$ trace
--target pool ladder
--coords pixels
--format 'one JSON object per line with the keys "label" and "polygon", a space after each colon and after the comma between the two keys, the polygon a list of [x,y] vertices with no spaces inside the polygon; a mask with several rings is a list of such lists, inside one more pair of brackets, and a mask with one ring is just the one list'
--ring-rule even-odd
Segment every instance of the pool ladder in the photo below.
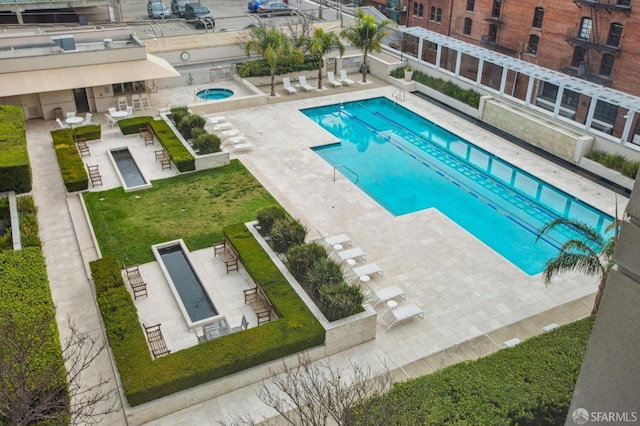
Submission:
{"label": "pool ladder", "polygon": [[359,175],[354,171],[349,168],[343,164],[341,164],[336,166],[335,165],[333,172],[333,180],[335,183],[336,179],[336,170],[338,169],[342,169],[346,170],[355,176],[355,180],[352,182],[357,183],[359,179]]}
{"label": "pool ladder", "polygon": [[399,102],[404,102],[405,100],[406,95],[406,91],[403,89],[398,88],[392,95],[392,97],[396,99]]}

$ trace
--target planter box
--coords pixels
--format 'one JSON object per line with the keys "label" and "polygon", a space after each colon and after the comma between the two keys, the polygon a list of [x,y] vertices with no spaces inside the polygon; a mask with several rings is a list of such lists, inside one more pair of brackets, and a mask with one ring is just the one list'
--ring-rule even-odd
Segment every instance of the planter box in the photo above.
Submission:
{"label": "planter box", "polygon": [[627,189],[632,190],[635,181],[617,171],[607,168],[601,164],[585,157],[581,157],[579,164],[580,167],[616,184],[617,184]]}

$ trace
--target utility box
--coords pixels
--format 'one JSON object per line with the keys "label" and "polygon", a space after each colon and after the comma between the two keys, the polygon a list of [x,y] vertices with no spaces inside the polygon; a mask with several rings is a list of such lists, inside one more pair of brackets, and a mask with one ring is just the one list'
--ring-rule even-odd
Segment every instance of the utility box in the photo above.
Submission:
{"label": "utility box", "polygon": [[55,118],[62,120],[63,120],[63,111],[61,107],[58,107],[54,109],[54,112]]}

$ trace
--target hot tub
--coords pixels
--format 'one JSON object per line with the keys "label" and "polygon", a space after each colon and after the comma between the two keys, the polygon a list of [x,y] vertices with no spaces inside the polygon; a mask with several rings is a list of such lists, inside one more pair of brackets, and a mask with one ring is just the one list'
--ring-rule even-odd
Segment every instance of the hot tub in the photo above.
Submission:
{"label": "hot tub", "polygon": [[212,88],[208,89],[202,90],[196,93],[196,97],[207,100],[216,100],[225,99],[234,95],[233,91],[229,89],[219,88]]}

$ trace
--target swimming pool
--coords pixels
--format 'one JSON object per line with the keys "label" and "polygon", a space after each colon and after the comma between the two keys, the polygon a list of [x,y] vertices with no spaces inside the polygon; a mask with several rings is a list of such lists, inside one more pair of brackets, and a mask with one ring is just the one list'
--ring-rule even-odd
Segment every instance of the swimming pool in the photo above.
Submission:
{"label": "swimming pool", "polygon": [[580,219],[602,232],[612,221],[611,217],[423,118],[386,98],[375,98],[366,100],[301,110],[304,114],[338,138],[339,143],[313,148],[317,153],[394,215],[402,215],[429,208],[437,209],[528,274],[533,275],[542,271],[547,260],[557,254],[558,248],[564,241],[575,236],[570,229],[562,229],[536,242],[537,231],[546,223],[559,216]]}

